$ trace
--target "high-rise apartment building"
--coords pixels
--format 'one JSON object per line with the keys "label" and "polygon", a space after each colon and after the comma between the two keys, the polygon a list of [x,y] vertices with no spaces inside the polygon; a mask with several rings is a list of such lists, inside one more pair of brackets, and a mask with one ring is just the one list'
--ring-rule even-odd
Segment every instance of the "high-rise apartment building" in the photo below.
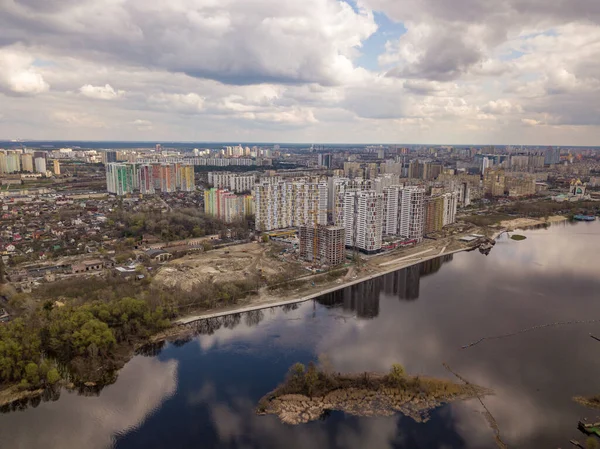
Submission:
{"label": "high-rise apartment building", "polygon": [[34,172],[34,168],[33,155],[30,153],[24,153],[22,154],[21,155],[21,167],[22,171],[32,173]]}
{"label": "high-rise apartment building", "polygon": [[34,161],[35,166],[35,170],[37,173],[41,173],[45,175],[47,169],[46,164],[46,159],[43,157],[36,157]]}
{"label": "high-rise apartment building", "polygon": [[419,187],[411,186],[402,189],[399,201],[399,228],[398,235],[407,239],[414,240],[418,242],[422,241],[423,237],[424,224],[425,190]]}
{"label": "high-rise apartment building", "polygon": [[133,173],[132,166],[128,164],[118,163],[108,163],[106,166],[107,190],[111,193],[118,195],[125,195],[133,192],[134,190]]}
{"label": "high-rise apartment building", "polygon": [[161,164],[159,171],[159,187],[162,193],[171,193],[176,191],[177,187],[177,168],[175,164]]}
{"label": "high-rise apartment building", "polygon": [[503,196],[505,193],[505,178],[506,178],[504,170],[490,170],[485,171],[483,182],[484,194],[492,196]]}
{"label": "high-rise apartment building", "polygon": [[344,222],[346,246],[356,248],[368,254],[374,253],[380,251],[382,246],[383,212],[383,195],[371,190],[369,191],[347,192],[344,198]]}
{"label": "high-rise apartment building", "polygon": [[318,157],[318,165],[322,167],[329,168],[331,168],[332,162],[332,154],[328,153],[326,154],[319,154]]}
{"label": "high-rise apartment building", "polygon": [[424,233],[428,234],[440,231],[442,230],[444,223],[444,199],[442,195],[426,198],[425,205],[425,214]]}
{"label": "high-rise apartment building", "polygon": [[240,193],[253,191],[256,180],[255,175],[239,174],[224,172],[208,172],[208,183],[216,188],[227,189],[233,192]]}
{"label": "high-rise apartment building", "polygon": [[6,153],[2,152],[0,152],[0,174],[7,174],[8,172],[7,157]]}
{"label": "high-rise apartment building", "polygon": [[245,217],[254,213],[254,204],[251,195],[236,195],[235,193],[222,189],[213,188],[205,190],[204,195],[204,205],[206,214],[217,217],[226,222],[230,223],[244,219]]}
{"label": "high-rise apartment building", "polygon": [[545,165],[552,165],[559,164],[560,162],[560,155],[561,151],[559,147],[555,147],[553,148],[549,148],[544,154],[544,161]]}
{"label": "high-rise apartment building", "polygon": [[326,182],[317,179],[302,178],[293,180],[272,182],[268,180],[262,180],[255,188],[256,229],[260,231],[267,231],[310,224],[327,225],[327,217],[328,191]]}
{"label": "high-rise apartment building", "polygon": [[145,195],[148,194],[154,194],[155,192],[153,177],[153,166],[149,164],[144,164],[139,167],[138,171],[139,183],[138,181],[140,193]]}
{"label": "high-rise apartment building", "polygon": [[7,173],[16,173],[21,171],[21,167],[20,152],[10,151],[7,154],[6,158],[7,168]]}
{"label": "high-rise apartment building", "polygon": [[61,171],[60,162],[59,160],[54,160],[53,163],[53,170],[55,175],[61,175]]}
{"label": "high-rise apartment building", "polygon": [[311,262],[316,262],[332,266],[340,265],[345,262],[345,240],[343,227],[327,226],[315,226],[311,224],[299,226],[299,239],[300,243],[299,248],[301,259]]}
{"label": "high-rise apartment building", "polygon": [[177,172],[177,187],[180,191],[187,192],[192,192],[196,190],[194,169],[193,165],[183,164],[177,164],[176,168]]}
{"label": "high-rise apartment building", "polygon": [[444,201],[443,222],[443,226],[446,226],[455,223],[456,219],[456,215],[458,206],[458,196],[459,196],[457,192],[452,192],[443,194]]}
{"label": "high-rise apartment building", "polygon": [[117,162],[117,152],[115,151],[111,151],[107,150],[103,152],[102,153],[102,159],[104,164],[112,163]]}
{"label": "high-rise apartment building", "polygon": [[399,203],[400,187],[396,186],[391,186],[383,189],[383,216],[382,231],[383,235],[391,236],[392,235],[397,235],[398,230],[399,208]]}

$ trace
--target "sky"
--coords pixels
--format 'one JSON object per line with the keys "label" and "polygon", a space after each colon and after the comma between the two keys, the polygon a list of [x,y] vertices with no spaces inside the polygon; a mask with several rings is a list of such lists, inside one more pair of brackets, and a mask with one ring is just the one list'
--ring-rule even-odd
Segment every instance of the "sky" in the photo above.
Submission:
{"label": "sky", "polygon": [[592,0],[151,0],[0,0],[0,139],[212,141],[335,143],[523,144],[528,145],[600,145],[600,1]]}

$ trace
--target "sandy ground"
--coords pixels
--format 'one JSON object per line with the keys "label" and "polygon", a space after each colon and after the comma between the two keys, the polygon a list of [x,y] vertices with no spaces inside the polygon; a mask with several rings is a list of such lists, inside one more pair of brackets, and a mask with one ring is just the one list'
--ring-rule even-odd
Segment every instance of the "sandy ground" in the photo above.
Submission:
{"label": "sandy ground", "polygon": [[251,276],[261,275],[267,280],[294,267],[295,265],[273,257],[267,253],[273,248],[266,244],[250,243],[211,251],[207,253],[199,253],[186,256],[168,263],[161,267],[156,276],[154,281],[170,288],[177,287],[185,291],[189,291],[197,284],[209,281],[215,283],[223,283],[241,279]]}
{"label": "sandy ground", "polygon": [[542,218],[541,219],[525,218],[518,218],[511,220],[502,221],[500,224],[501,227],[505,228],[510,231],[518,229],[550,223],[565,221],[567,218],[563,216],[551,216],[546,220]]}

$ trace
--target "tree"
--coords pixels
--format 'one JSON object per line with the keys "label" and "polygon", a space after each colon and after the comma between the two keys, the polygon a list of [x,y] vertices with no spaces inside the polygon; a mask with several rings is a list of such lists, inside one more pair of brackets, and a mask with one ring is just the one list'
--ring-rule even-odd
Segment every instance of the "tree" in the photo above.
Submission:
{"label": "tree", "polygon": [[312,395],[317,385],[318,381],[318,372],[315,364],[311,362],[308,367],[304,375],[305,386],[307,391],[308,396],[312,398]]}
{"label": "tree", "polygon": [[586,449],[598,449],[599,447],[598,441],[593,437],[589,437],[586,441]]}
{"label": "tree", "polygon": [[261,241],[264,243],[268,243],[269,241],[269,239],[268,235],[264,234],[263,234],[261,238]]}
{"label": "tree", "polygon": [[406,373],[405,374],[405,370],[403,366],[399,364],[393,364],[390,370],[390,372],[388,376],[389,380],[395,385],[400,385],[404,382]]}
{"label": "tree", "polygon": [[26,365],[25,370],[25,375],[24,379],[32,386],[37,386],[40,382],[39,371],[38,366],[35,362],[31,362]]}
{"label": "tree", "polygon": [[48,384],[53,385],[57,383],[61,378],[61,377],[56,368],[51,368],[48,372],[46,379],[48,383]]}

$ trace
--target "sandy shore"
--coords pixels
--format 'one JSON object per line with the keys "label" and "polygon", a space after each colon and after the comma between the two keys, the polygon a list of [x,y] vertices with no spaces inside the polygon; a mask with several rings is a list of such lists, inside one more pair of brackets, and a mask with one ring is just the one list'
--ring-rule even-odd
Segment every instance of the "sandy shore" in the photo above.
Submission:
{"label": "sandy shore", "polygon": [[523,229],[528,227],[532,227],[541,225],[555,223],[568,220],[566,216],[551,216],[546,219],[522,218],[518,218],[510,220],[502,221],[500,225],[505,228],[509,231],[513,231],[517,229]]}

